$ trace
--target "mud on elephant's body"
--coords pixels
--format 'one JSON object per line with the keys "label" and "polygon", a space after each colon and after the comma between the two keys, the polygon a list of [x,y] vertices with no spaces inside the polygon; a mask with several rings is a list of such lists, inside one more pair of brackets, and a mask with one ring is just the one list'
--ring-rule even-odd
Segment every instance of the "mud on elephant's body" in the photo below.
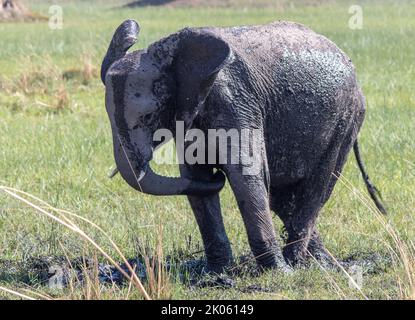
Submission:
{"label": "mud on elephant's body", "polygon": [[[239,206],[247,231],[250,246],[259,264],[264,267],[273,266],[285,268],[285,261],[295,264],[304,260],[309,253],[322,260],[327,256],[315,225],[318,212],[330,196],[336,181],[335,173],[340,172],[353,145],[358,153],[356,138],[364,118],[364,98],[357,84],[353,65],[348,57],[328,39],[296,23],[282,22],[261,26],[226,28],[187,28],[154,43],[145,50],[127,53],[128,49],[136,42],[139,28],[133,20],[126,21],[117,29],[102,65],[102,78],[106,86],[106,105],[112,128],[115,159],[122,177],[133,187],[142,192],[159,195],[187,195],[201,232],[209,269],[218,270],[232,262],[232,252],[222,219],[219,196],[226,174]],[[207,133],[209,129],[255,129],[260,132],[260,146],[259,171],[255,174],[244,174],[244,164],[213,164],[181,164],[181,178],[169,178],[156,175],[149,166],[153,151],[157,146],[152,137],[156,129],[165,128],[175,132],[176,121],[183,121],[186,129],[197,128]],[[270,210],[275,211],[282,220],[288,233],[288,241],[282,253],[277,241]],[[253,146],[242,144],[241,149]],[[368,187],[370,182],[364,173]]]}

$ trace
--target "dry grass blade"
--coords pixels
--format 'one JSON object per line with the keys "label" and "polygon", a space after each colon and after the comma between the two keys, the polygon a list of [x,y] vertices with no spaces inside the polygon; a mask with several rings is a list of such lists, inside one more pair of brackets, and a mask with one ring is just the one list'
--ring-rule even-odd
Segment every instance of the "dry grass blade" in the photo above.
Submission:
{"label": "dry grass blade", "polygon": [[149,300],[151,299],[144,287],[131,266],[118,247],[100,227],[86,219],[74,214],[70,214],[82,219],[95,227],[99,230],[109,239],[111,244],[114,248],[122,257],[131,273],[131,276],[126,273],[111,256],[77,225],[67,217],[63,215],[63,212],[69,213],[66,211],[56,209],[53,211],[60,211],[61,217],[58,217],[37,205],[18,195],[17,193],[20,193],[30,197],[30,198],[38,200],[49,208],[54,208],[42,200],[41,200],[25,192],[15,189],[3,186],[0,186],[0,190],[2,190],[9,195],[31,207],[74,232],[79,235],[88,242],[96,249],[126,278],[134,283],[137,288],[142,294],[145,299]]}
{"label": "dry grass blade", "polygon": [[54,300],[51,296],[41,293],[35,291],[29,288],[21,289],[25,292],[34,296],[38,296],[36,297],[46,300]]}
{"label": "dry grass blade", "polygon": [[320,268],[325,274],[327,278],[333,287],[337,292],[336,292],[338,296],[342,297],[342,299],[346,299],[346,296],[341,288],[330,274],[326,268],[324,268],[324,267],[308,250],[308,253],[310,256],[314,261]]}
{"label": "dry grass blade", "polygon": [[34,298],[26,295],[10,289],[0,286],[0,290],[13,295],[27,300],[37,300]]}
{"label": "dry grass blade", "polygon": [[376,207],[368,196],[357,189],[353,186],[351,182],[346,179],[343,175],[339,174],[337,177],[341,183],[355,195],[374,215],[382,227],[386,230],[393,242],[396,248],[398,256],[405,270],[405,272],[409,286],[408,290],[410,294],[406,295],[402,295],[410,299],[415,299],[415,252],[413,245],[405,243],[401,238],[394,227],[387,221],[385,217]]}
{"label": "dry grass blade", "polygon": [[352,285],[356,288],[365,300],[369,300],[367,296],[363,293],[360,287],[353,278],[344,268],[338,260],[331,254],[329,250],[326,249],[327,252],[331,258],[336,264],[340,269],[346,276],[349,280]]}

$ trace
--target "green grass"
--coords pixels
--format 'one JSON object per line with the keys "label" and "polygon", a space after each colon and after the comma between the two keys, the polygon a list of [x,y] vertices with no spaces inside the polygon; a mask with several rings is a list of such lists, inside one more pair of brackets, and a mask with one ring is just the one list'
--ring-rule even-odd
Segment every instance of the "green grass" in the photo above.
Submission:
{"label": "green grass", "polygon": [[[364,17],[363,30],[348,29],[348,7],[354,2],[342,1],[316,6],[296,6],[288,9],[239,7],[227,8],[162,8],[113,9],[115,1],[110,4],[72,1],[64,4],[64,30],[49,30],[47,22],[19,24],[0,23],[0,184],[27,191],[59,208],[70,210],[95,222],[107,231],[127,256],[136,256],[138,243],[154,248],[158,238],[159,224],[163,225],[162,245],[165,256],[183,252],[189,254],[202,248],[199,231],[185,197],[158,198],[137,193],[118,177],[110,181],[106,176],[113,164],[111,134],[104,106],[104,89],[98,78],[84,79],[82,73],[89,59],[97,69],[116,26],[125,18],[134,18],[140,22],[141,32],[137,48],[142,48],[161,37],[186,26],[261,24],[280,19],[300,22],[329,37],[353,59],[368,104],[367,117],[360,136],[362,152],[370,175],[382,193],[390,212],[387,220],[407,244],[414,240],[415,176],[415,41],[415,7],[413,1],[392,2],[364,1],[362,5]],[[250,299],[266,299],[363,298],[359,292],[349,287],[347,277],[341,272],[325,272],[316,267],[306,270],[298,270],[288,276],[269,271],[259,277],[242,276],[236,279],[238,289],[257,284],[270,290],[266,293],[243,293],[237,289],[211,289],[190,290],[188,285],[172,280],[171,297],[179,299],[209,298]],[[63,254],[59,242],[76,258],[87,246],[73,234],[0,192],[0,260],[22,261],[30,257]],[[390,236],[372,213],[340,182],[319,217],[319,227],[328,249],[337,257],[345,257],[353,253],[374,252],[389,255]],[[402,265],[397,263],[376,274],[364,274],[362,291],[368,298],[408,298],[410,293],[400,291],[399,284],[406,281]],[[225,224],[236,256],[249,252],[244,226],[229,187],[221,193]],[[358,190],[364,191],[364,185],[354,160],[351,156],[343,174]],[[48,15],[48,1],[36,1],[31,5],[35,11]],[[21,278],[9,280],[0,277],[0,285],[19,288]],[[81,75],[67,81],[60,80],[60,74],[74,69]],[[158,172],[177,173],[177,167],[160,167]],[[276,228],[281,229],[281,223],[275,218]],[[28,80],[26,86],[21,82],[25,75]],[[97,232],[91,230],[91,234],[101,239]],[[117,297],[108,293],[106,298]],[[112,253],[111,247],[102,245]],[[37,287],[42,292],[48,289]]]}

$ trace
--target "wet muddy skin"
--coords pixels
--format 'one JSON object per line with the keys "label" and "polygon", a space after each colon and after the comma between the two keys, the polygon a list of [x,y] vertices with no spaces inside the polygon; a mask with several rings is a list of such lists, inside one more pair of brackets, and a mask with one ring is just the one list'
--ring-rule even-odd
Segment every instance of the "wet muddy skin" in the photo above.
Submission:
{"label": "wet muddy skin", "polygon": [[[381,212],[385,211],[367,174],[359,153],[357,136],[364,119],[365,109],[365,98],[359,86],[351,59],[329,39],[298,23],[282,21],[253,26],[184,28],[153,43],[143,50],[127,51],[139,40],[140,26],[135,20],[126,20],[115,31],[101,66],[101,78],[105,86],[105,103],[113,138],[114,159],[121,177],[133,188],[142,193],[160,196],[186,194],[201,233],[209,270],[220,273],[232,263],[232,247],[223,222],[219,193],[227,179],[234,195],[243,219],[251,251],[257,259],[258,265],[264,268],[278,268],[282,272],[290,271],[289,265],[304,264],[309,252],[324,266],[331,264],[316,225],[318,214],[329,198],[352,148],[370,195]],[[169,177],[157,174],[149,164],[155,150],[160,144],[152,138],[159,129],[168,130],[170,139],[174,139],[180,155],[195,148],[198,160],[180,159],[180,177]],[[237,132],[241,137],[236,152],[232,152],[234,143],[229,141],[223,146],[209,146],[210,131],[220,132]],[[280,218],[288,235],[284,247],[279,245],[272,218],[273,212]],[[195,129],[203,138],[181,142],[181,135]],[[258,134],[254,139],[242,139],[244,131]],[[255,155],[251,166],[243,158],[251,154]],[[179,130],[177,124],[183,123],[183,129]]]}
{"label": "wet muddy skin", "polygon": [[[68,262],[65,257],[41,257],[28,259],[24,264],[11,261],[0,261],[0,281],[19,281],[31,285],[36,284],[49,285],[53,281],[65,287],[72,281],[81,285],[85,278],[85,272],[98,275],[99,281],[104,284],[128,285],[126,279],[115,267],[107,263],[97,262],[90,258],[78,258]],[[191,290],[206,288],[235,289],[244,293],[263,292],[271,292],[270,288],[264,288],[257,284],[253,284],[246,287],[239,287],[235,284],[238,278],[247,275],[255,277],[260,275],[262,270],[258,269],[255,260],[250,254],[238,258],[234,264],[221,274],[206,272],[206,261],[202,259],[192,259],[181,261],[166,259],[164,266],[178,276],[181,282],[187,284]],[[344,269],[349,270],[359,266],[364,274],[380,274],[393,264],[390,256],[372,252],[364,253],[358,252],[338,261]],[[129,264],[135,269],[138,276],[142,281],[146,282],[146,268],[143,258],[128,259]],[[312,266],[313,262],[293,269],[293,276],[296,270]],[[333,263],[331,269],[342,273],[340,266]],[[120,263],[121,268],[128,273],[128,269],[125,263]],[[313,265],[318,268],[318,264]]]}

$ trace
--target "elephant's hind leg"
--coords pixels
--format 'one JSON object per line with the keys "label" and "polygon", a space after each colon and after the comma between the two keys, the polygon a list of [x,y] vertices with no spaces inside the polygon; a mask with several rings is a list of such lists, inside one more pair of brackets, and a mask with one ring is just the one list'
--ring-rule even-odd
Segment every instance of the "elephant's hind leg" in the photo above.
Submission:
{"label": "elephant's hind leg", "polygon": [[355,132],[352,126],[346,135],[339,134],[320,161],[320,165],[314,170],[314,174],[292,186],[279,189],[271,188],[271,207],[278,215],[282,220],[288,233],[288,239],[283,251],[285,259],[293,265],[303,263],[311,255],[324,265],[331,265],[333,260],[325,248],[316,227],[316,221],[319,212],[329,198],[338,179],[332,174],[341,172],[355,138]]}
{"label": "elephant's hind leg", "polygon": [[318,236],[315,226],[316,221],[321,205],[318,195],[312,195],[306,190],[310,187],[306,183],[303,188],[300,187],[294,195],[295,203],[292,211],[286,213],[283,222],[288,234],[287,242],[283,250],[284,257],[289,264],[294,265],[300,264],[305,262],[309,253],[308,249],[309,245],[313,243],[312,236]]}
{"label": "elephant's hind leg", "polygon": [[326,259],[327,255],[315,225],[318,214],[327,199],[327,194],[330,190],[331,175],[335,168],[336,160],[338,153],[338,149],[333,151],[321,161],[321,165],[316,168],[312,176],[302,180],[293,186],[285,187],[281,189],[271,188],[271,208],[276,212],[283,222],[288,235],[288,239],[283,251],[285,260],[292,265],[302,264],[306,261],[310,254],[317,258]]}
{"label": "elephant's hind leg", "polygon": [[318,214],[322,206],[321,199],[324,193],[325,187],[318,188],[321,192],[313,192],[317,189],[310,180],[304,180],[295,185],[280,190],[271,188],[271,207],[277,214],[283,222],[288,235],[287,241],[283,251],[284,257],[289,264],[293,265],[304,264],[310,255],[323,262],[328,258],[328,256],[315,225]]}

